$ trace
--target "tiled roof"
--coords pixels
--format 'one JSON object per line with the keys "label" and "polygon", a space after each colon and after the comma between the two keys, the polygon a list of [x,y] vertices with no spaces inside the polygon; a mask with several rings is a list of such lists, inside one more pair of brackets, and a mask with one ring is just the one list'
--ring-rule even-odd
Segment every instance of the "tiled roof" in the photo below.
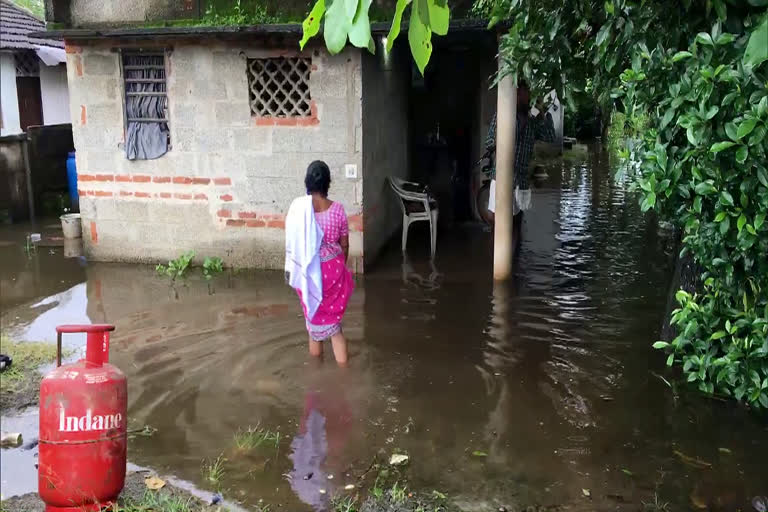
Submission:
{"label": "tiled roof", "polygon": [[45,31],[45,23],[35,17],[24,9],[18,7],[7,0],[0,0],[0,49],[18,49],[35,50],[37,46],[45,46],[57,48],[64,48],[63,42],[58,40],[29,37],[28,33]]}

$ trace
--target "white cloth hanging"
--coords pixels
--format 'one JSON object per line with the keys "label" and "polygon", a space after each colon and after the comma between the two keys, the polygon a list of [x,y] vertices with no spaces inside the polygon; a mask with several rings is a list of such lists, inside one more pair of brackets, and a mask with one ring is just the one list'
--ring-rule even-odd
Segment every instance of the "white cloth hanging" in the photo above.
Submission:
{"label": "white cloth hanging", "polygon": [[322,272],[319,251],[323,238],[323,232],[316,220],[311,196],[307,195],[295,199],[292,203],[287,214],[285,227],[286,241],[286,248],[285,271],[289,274],[288,283],[292,288],[301,291],[301,298],[306,310],[307,320],[311,321],[315,314],[322,300]]}
{"label": "white cloth hanging", "polygon": [[[531,190],[529,189],[522,190],[516,186],[514,194],[513,215],[517,215],[521,211],[527,211],[531,206]],[[488,206],[488,210],[493,213],[495,213],[496,201],[496,180],[491,180]]]}

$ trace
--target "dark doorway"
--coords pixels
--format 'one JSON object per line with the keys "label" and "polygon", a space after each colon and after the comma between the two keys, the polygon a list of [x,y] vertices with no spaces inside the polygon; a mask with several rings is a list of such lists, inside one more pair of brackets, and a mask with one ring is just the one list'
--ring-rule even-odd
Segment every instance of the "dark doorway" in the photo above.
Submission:
{"label": "dark doorway", "polygon": [[43,125],[43,118],[40,79],[39,77],[17,77],[16,80],[20,122],[21,129],[26,132],[29,126],[38,126]]}
{"label": "dark doorway", "polygon": [[497,52],[495,39],[480,31],[457,31],[443,38],[436,38],[432,55],[424,77],[414,68],[410,100],[411,161],[412,179],[427,184],[438,202],[440,210],[439,224],[443,228],[449,228],[455,224],[474,220],[472,185],[472,168],[481,144],[485,128],[481,122],[482,98],[488,91],[487,81],[495,66],[494,57]]}

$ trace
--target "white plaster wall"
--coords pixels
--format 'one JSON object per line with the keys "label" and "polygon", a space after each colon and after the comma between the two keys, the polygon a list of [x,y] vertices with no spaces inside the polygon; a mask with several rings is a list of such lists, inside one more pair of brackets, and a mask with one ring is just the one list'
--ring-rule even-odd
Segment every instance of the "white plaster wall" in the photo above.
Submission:
{"label": "white plaster wall", "polygon": [[43,113],[43,120],[45,125],[62,124],[71,123],[66,65],[51,66],[47,66],[40,62],[40,72],[41,90]]}
{"label": "white plaster wall", "polygon": [[0,129],[0,135],[4,136],[21,133],[16,84],[15,59],[12,53],[0,53],[0,103],[2,114],[2,129]]}

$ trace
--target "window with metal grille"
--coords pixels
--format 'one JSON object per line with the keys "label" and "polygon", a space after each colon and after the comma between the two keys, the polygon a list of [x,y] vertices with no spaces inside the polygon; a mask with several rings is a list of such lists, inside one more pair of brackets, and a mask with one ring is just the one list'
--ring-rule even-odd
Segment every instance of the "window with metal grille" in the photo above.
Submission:
{"label": "window with metal grille", "polygon": [[126,139],[125,148],[127,158],[131,160],[140,159],[152,159],[160,157],[168,151],[170,144],[170,134],[168,123],[165,52],[133,52],[123,51],[121,57],[125,96],[125,123]]}
{"label": "window with metal grille", "polygon": [[37,77],[40,75],[39,68],[39,60],[35,52],[29,51],[19,52],[14,54],[15,60],[16,77]]}
{"label": "window with metal grille", "polygon": [[277,117],[281,118],[308,117],[312,116],[309,82],[311,67],[311,58],[292,58],[280,57],[274,58],[248,59],[247,63],[250,105],[252,114],[261,117]]}

